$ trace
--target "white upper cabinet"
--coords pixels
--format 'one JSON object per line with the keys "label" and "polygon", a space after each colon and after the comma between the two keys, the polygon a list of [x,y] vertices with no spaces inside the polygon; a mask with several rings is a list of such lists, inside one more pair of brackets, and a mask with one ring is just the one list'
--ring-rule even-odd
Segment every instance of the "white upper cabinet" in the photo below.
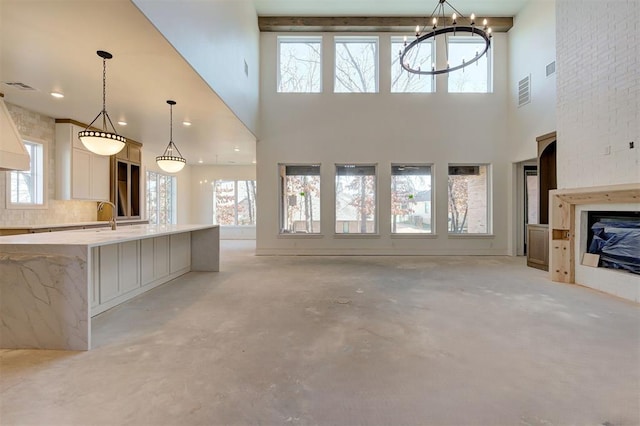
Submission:
{"label": "white upper cabinet", "polygon": [[97,155],[87,150],[79,139],[77,134],[84,128],[71,123],[56,123],[56,161],[55,165],[56,173],[56,198],[64,200],[91,200],[100,201],[109,200],[110,170],[110,157]]}

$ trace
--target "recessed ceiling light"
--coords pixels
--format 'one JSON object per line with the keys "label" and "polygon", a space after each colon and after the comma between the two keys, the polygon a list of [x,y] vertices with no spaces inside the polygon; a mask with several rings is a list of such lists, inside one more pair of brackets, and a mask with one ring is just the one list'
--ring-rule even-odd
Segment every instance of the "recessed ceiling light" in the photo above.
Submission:
{"label": "recessed ceiling light", "polygon": [[183,121],[183,126],[187,126],[187,127],[192,125],[193,124],[189,121]]}
{"label": "recessed ceiling light", "polygon": [[239,152],[240,150],[240,148],[239,147],[235,147],[234,150],[235,152]]}
{"label": "recessed ceiling light", "polygon": [[119,124],[121,126],[126,126],[127,124],[127,122],[123,121],[118,121],[117,124]]}
{"label": "recessed ceiling light", "polygon": [[201,164],[203,163],[203,160],[199,159],[201,160],[198,160],[198,163]]}
{"label": "recessed ceiling light", "polygon": [[51,92],[51,96],[55,98],[64,98],[64,94],[63,94],[59,92]]}
{"label": "recessed ceiling light", "polygon": [[253,159],[252,164],[256,164],[257,163],[255,159],[254,161]]}

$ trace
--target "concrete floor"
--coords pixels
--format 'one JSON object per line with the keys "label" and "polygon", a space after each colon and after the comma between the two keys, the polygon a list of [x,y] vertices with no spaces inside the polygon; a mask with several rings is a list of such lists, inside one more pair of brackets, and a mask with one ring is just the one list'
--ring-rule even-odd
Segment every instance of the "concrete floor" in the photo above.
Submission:
{"label": "concrete floor", "polygon": [[94,350],[87,352],[0,350],[0,424],[75,425],[220,425],[224,424],[305,425],[640,425],[640,310],[637,305],[581,287],[550,283],[545,272],[525,267],[523,258],[493,257],[253,257],[251,242],[223,242],[222,273],[191,273],[93,319]]}

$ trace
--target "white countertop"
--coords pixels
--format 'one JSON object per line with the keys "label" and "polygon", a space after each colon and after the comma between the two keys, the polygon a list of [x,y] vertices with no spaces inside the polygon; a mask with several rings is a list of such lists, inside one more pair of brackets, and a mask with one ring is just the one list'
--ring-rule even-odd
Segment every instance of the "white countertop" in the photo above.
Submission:
{"label": "white countertop", "polygon": [[[0,229],[30,229],[34,230],[38,229],[59,228],[73,227],[88,226],[94,226],[98,225],[109,226],[109,221],[90,221],[88,222],[65,223],[59,224],[48,224],[26,225],[4,226],[0,226]],[[143,222],[147,220],[142,219],[125,219],[123,220],[117,220],[117,224],[126,224],[130,223]]]}
{"label": "white countertop", "polygon": [[166,235],[188,232],[218,227],[218,225],[211,225],[195,224],[193,225],[138,225],[124,226],[115,230],[108,228],[101,228],[65,231],[16,235],[0,237],[0,252],[3,245],[8,245],[12,244],[21,245],[78,245],[92,247]]}

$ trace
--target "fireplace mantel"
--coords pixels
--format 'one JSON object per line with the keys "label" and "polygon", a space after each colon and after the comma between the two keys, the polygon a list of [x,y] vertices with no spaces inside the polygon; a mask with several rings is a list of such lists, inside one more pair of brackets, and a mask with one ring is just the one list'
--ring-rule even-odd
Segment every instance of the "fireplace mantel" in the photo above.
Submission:
{"label": "fireplace mantel", "polygon": [[636,184],[629,184],[582,188],[562,189],[550,191],[549,199],[550,211],[550,222],[549,233],[550,243],[549,270],[552,281],[567,283],[575,283],[575,245],[576,233],[575,206],[587,204],[640,204],[640,183]]}

